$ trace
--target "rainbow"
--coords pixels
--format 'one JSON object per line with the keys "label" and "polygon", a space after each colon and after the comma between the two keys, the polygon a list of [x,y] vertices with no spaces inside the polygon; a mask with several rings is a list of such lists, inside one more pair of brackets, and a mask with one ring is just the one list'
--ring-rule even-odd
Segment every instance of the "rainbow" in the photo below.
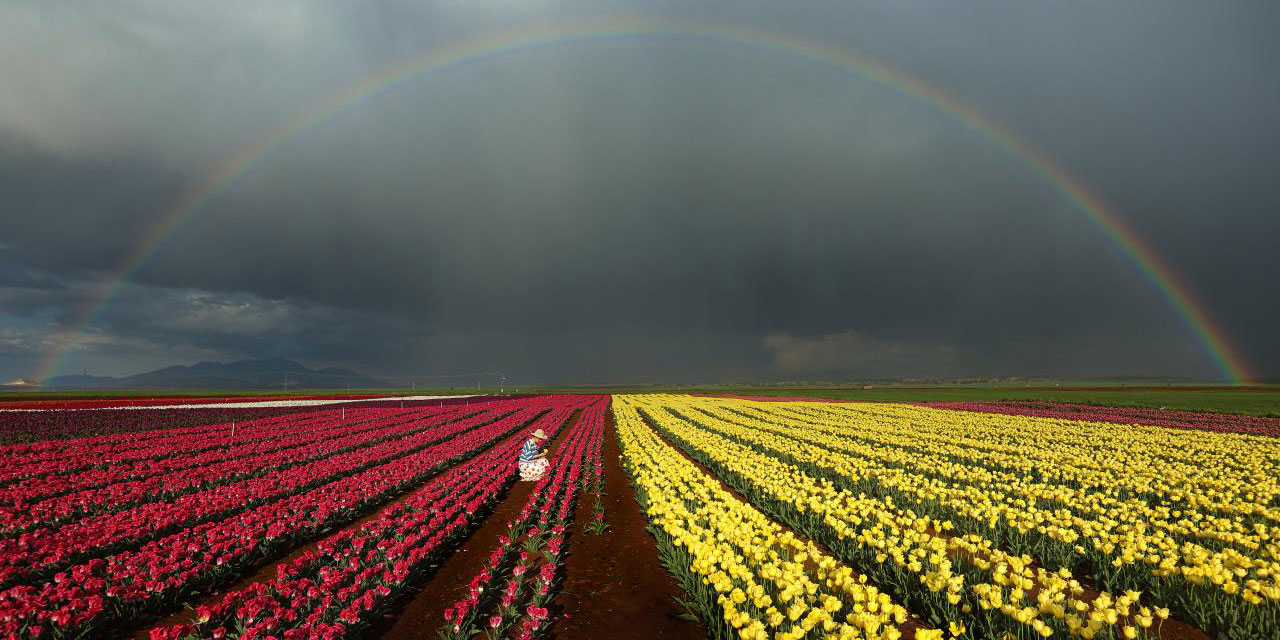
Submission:
{"label": "rainbow", "polygon": [[1250,369],[1212,317],[1170,267],[1095,195],[1046,156],[1007,130],[943,92],[858,53],[781,33],[742,27],[642,19],[617,20],[529,27],[454,43],[388,67],[298,113],[273,130],[225,158],[204,179],[189,186],[143,235],[138,243],[100,283],[81,310],[73,315],[57,346],[39,368],[38,380],[54,376],[82,341],[84,333],[121,288],[183,222],[264,163],[273,153],[307,132],[426,75],[522,53],[580,43],[623,40],[687,41],[745,47],[834,69],[892,89],[905,96],[925,104],[1010,154],[1053,188],[1110,240],[1158,290],[1229,381],[1239,383],[1250,381]]}

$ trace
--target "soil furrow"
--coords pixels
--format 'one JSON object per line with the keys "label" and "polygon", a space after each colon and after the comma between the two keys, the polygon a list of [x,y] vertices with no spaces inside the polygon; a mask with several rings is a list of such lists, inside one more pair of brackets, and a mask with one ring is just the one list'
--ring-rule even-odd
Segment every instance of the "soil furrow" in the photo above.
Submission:
{"label": "soil furrow", "polygon": [[582,528],[593,515],[594,495],[580,495],[568,545],[564,581],[553,603],[552,637],[561,639],[602,638],[613,640],[647,640],[655,638],[682,640],[706,639],[706,628],[700,623],[679,618],[683,611],[674,598],[683,595],[675,580],[661,565],[653,539],[646,530],[647,519],[635,497],[634,490],[619,461],[621,455],[612,409],[607,415],[603,454],[606,495],[602,499],[610,529],[599,535],[584,534]]}
{"label": "soil furrow", "polygon": [[[506,532],[506,523],[514,519],[525,505],[537,482],[523,482],[518,479],[489,515],[429,576],[411,595],[389,611],[381,621],[366,632],[365,637],[403,640],[436,637],[436,629],[445,624],[444,609],[466,595],[469,581],[483,568],[491,552],[499,546],[498,537]],[[561,446],[581,415],[581,410],[575,412],[556,436],[546,447],[548,459],[555,463],[554,454]],[[529,437],[526,429],[515,437],[523,439]]]}

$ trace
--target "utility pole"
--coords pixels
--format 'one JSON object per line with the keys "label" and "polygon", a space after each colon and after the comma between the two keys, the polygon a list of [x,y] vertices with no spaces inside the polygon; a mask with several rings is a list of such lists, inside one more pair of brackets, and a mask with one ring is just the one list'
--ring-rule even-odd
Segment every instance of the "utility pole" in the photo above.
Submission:
{"label": "utility pole", "polygon": [[287,392],[289,384],[288,379],[288,371],[284,372],[284,391],[286,391]]}

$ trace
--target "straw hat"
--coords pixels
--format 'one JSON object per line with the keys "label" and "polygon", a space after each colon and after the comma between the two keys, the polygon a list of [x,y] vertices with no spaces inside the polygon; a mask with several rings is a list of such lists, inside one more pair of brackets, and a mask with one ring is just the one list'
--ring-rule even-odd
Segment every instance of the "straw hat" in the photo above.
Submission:
{"label": "straw hat", "polygon": [[548,439],[546,435],[542,429],[538,429],[533,432],[532,436],[539,439],[544,440]]}

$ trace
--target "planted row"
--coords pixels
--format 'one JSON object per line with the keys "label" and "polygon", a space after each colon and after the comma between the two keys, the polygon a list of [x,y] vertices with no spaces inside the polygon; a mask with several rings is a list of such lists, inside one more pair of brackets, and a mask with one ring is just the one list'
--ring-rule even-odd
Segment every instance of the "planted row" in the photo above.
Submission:
{"label": "planted row", "polygon": [[507,523],[507,529],[490,555],[488,564],[469,581],[467,597],[445,609],[446,625],[437,632],[441,638],[463,640],[482,632],[492,639],[507,636],[528,640],[549,625],[550,615],[546,605],[552,596],[563,556],[568,523],[572,521],[577,493],[586,468],[599,459],[603,443],[604,415],[608,407],[608,399],[601,399],[584,410],[556,456],[554,468],[540,480],[516,518]]}
{"label": "planted row", "polygon": [[[195,623],[153,629],[149,635],[154,639],[222,637],[340,638],[360,630],[390,602],[405,591],[431,561],[435,560],[495,502],[515,477],[515,455],[522,440],[518,436],[457,467],[417,491],[411,497],[354,530],[347,530],[331,536],[289,563],[278,567],[275,579],[226,594],[219,603],[199,610]],[[553,435],[560,430],[573,409],[571,404],[556,408],[533,425]]]}
{"label": "planted row", "polygon": [[229,406],[185,409],[99,409],[64,411],[0,411],[0,445],[0,457],[10,449],[17,451],[37,451],[54,449],[61,440],[140,435],[159,430],[169,430],[227,423],[233,420],[246,422],[313,412],[315,407],[260,407],[254,408]]}
{"label": "planted row", "polygon": [[[33,453],[16,453],[5,456],[4,464],[0,468],[0,486],[53,475],[161,458],[169,456],[227,446],[235,442],[230,435],[230,424],[220,424],[188,430],[184,429],[166,430],[158,436],[133,439],[115,439],[111,442],[99,443],[77,440],[73,446],[61,445],[55,449]],[[240,441],[254,438],[258,429],[265,435],[303,425],[322,418],[318,413],[271,419],[237,425]]]}
{"label": "planted row", "polygon": [[[117,512],[149,502],[168,501],[185,494],[251,478],[440,426],[457,418],[455,414],[436,412],[407,416],[395,415],[356,426],[342,423],[328,425],[320,431],[282,434],[275,438],[189,457],[169,458],[161,461],[178,467],[166,473],[147,474],[132,468],[124,474],[112,469],[54,477],[73,479],[87,475],[96,480],[104,476],[119,480],[100,486],[62,493],[43,500],[16,490],[19,502],[9,507],[0,507],[0,520],[5,523],[3,535],[8,536],[35,528],[60,526],[93,514]],[[46,484],[33,482],[31,495],[46,488]],[[205,464],[191,464],[196,460],[204,460]]]}
{"label": "planted row", "polygon": [[904,627],[918,640],[942,638],[941,630],[899,626],[908,622],[908,611],[887,593],[867,583],[866,578],[805,539],[787,531],[752,505],[736,498],[664,441],[647,425],[635,398],[615,395],[614,407],[626,470],[635,482],[637,495],[650,520],[662,560],[691,598],[687,606],[703,619],[713,640],[783,638],[902,638]]}
{"label": "planted row", "polygon": [[[221,519],[239,512],[302,492],[335,479],[411,454],[497,418],[496,412],[487,412],[478,416],[435,429],[428,429],[370,446],[320,459],[306,466],[288,468],[265,475],[180,496],[171,502],[149,503],[121,511],[87,518],[59,528],[41,529],[0,540],[0,584],[9,585],[36,577],[51,575],[64,566],[130,547],[205,522]],[[526,408],[517,412],[527,420],[534,409]]]}
{"label": "planted row", "polygon": [[1039,638],[1061,633],[1091,638],[1134,637],[1155,631],[1162,611],[1144,605],[1138,592],[1089,594],[1068,568],[1049,571],[1028,557],[1009,555],[981,535],[953,535],[951,521],[919,515],[896,504],[894,500],[852,493],[771,454],[737,443],[661,409],[660,402],[646,403],[645,414],[660,429],[770,513],[820,541],[936,624],[955,623],[991,637]]}
{"label": "planted row", "polygon": [[[1029,554],[1050,568],[1086,566],[1107,590],[1149,592],[1152,600],[1207,630],[1242,638],[1280,626],[1280,530],[1275,525],[1275,460],[1280,458],[1280,445],[1271,440],[1239,436],[1167,432],[1145,451],[1133,447],[1123,460],[1127,465],[1158,469],[1165,491],[1131,479],[1133,474],[1117,469],[1104,474],[1058,469],[1053,473],[1071,482],[1056,481],[1046,472],[1025,476],[1011,472],[1019,462],[990,451],[979,457],[961,457],[926,436],[916,420],[898,447],[867,446],[888,423],[868,425],[800,421],[804,408],[791,411],[792,419],[772,423],[744,419],[763,410],[723,412],[702,405],[693,411],[708,418],[699,423],[759,449],[766,455],[781,457],[851,490],[893,498],[899,505],[955,523],[957,532],[979,535],[1016,554]],[[1179,460],[1202,443],[1215,443],[1219,458],[1235,454],[1212,468],[1212,475],[1179,469]],[[1152,462],[1161,445],[1178,452]],[[1020,462],[1035,461],[1038,454],[1027,449]],[[1077,453],[1081,467],[1096,462]],[[995,420],[988,431],[996,434],[1001,423]]]}
{"label": "planted row", "polygon": [[48,474],[0,487],[0,505],[32,504],[41,500],[85,489],[90,489],[249,456],[265,454],[314,439],[355,434],[385,424],[391,419],[398,418],[406,421],[416,415],[425,418],[435,415],[443,416],[452,410],[432,410],[427,412],[403,411],[354,414],[344,418],[337,414],[313,420],[258,429],[240,430],[237,424],[237,438],[229,437],[230,426],[222,425],[217,438],[191,439],[179,443],[185,450],[169,445],[141,459],[114,461],[110,455],[97,456],[90,462],[92,466],[76,471]]}
{"label": "planted row", "polygon": [[985,413],[1031,416],[1079,421],[1142,425],[1186,429],[1196,429],[1227,433],[1239,433],[1280,437],[1280,418],[1204,412],[1094,406],[1077,404],[1038,402],[954,402],[950,403],[931,403],[927,405],[932,408]]}
{"label": "planted row", "polygon": [[91,560],[72,566],[40,584],[16,586],[0,593],[0,634],[10,637],[82,637],[120,621],[169,609],[192,591],[231,580],[262,560],[333,527],[355,519],[364,510],[388,500],[506,436],[549,411],[565,404],[561,400],[517,402],[523,409],[496,422],[466,431],[446,441],[373,465],[311,488],[227,517],[194,526],[150,542],[137,549]]}

